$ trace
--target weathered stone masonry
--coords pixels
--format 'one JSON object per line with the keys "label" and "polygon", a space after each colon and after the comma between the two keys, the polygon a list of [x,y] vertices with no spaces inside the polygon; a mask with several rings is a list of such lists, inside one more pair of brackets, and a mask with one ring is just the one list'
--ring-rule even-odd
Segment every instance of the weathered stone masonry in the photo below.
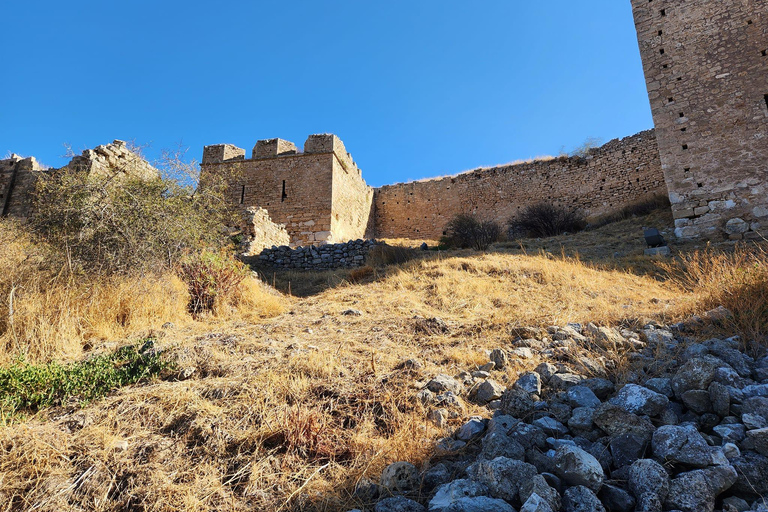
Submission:
{"label": "weathered stone masonry", "polygon": [[591,150],[587,157],[564,157],[472,171],[455,176],[380,187],[375,193],[376,235],[383,238],[413,238],[436,239],[444,234],[444,227],[453,216],[459,213],[476,213],[481,217],[495,220],[503,225],[522,208],[541,201],[584,211],[588,215],[599,215],[616,211],[627,205],[651,196],[666,193],[654,133],[650,130],[624,139],[611,141],[600,148]]}
{"label": "weathered stone masonry", "polygon": [[245,150],[226,144],[205,147],[201,166],[203,178],[208,174],[224,174],[229,183],[231,199],[246,208],[250,206],[262,207],[268,211],[273,222],[285,225],[293,245],[315,245],[324,243],[343,242],[353,239],[373,237],[372,217],[373,189],[365,184],[360,171],[338,137],[331,135],[311,135],[305,143],[303,153],[298,151],[293,143],[280,139],[258,141],[252,152],[252,158],[245,160]]}
{"label": "weathered stone masonry", "polygon": [[759,0],[631,0],[662,164],[676,221],[676,234],[683,238],[755,238],[768,232],[768,1]]}

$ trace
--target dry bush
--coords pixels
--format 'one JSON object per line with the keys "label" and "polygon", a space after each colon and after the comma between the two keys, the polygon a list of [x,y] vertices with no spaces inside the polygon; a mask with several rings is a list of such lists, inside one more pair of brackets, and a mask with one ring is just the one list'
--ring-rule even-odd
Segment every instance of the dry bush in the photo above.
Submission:
{"label": "dry bush", "polygon": [[380,244],[371,248],[368,254],[366,261],[367,265],[373,267],[380,267],[390,265],[402,264],[416,257],[417,252],[411,247],[393,246],[385,244]]}
{"label": "dry bush", "polygon": [[669,210],[670,204],[668,196],[664,194],[659,194],[646,199],[626,206],[617,212],[591,219],[585,229],[593,230],[609,224],[637,217],[648,215],[653,212],[660,210]]}
{"label": "dry bush", "polygon": [[361,283],[374,277],[375,273],[375,269],[370,266],[365,266],[350,270],[347,278],[350,283],[357,284]]}
{"label": "dry bush", "polygon": [[575,232],[583,230],[586,225],[584,218],[578,211],[547,203],[541,202],[525,208],[509,221],[509,230],[510,238],[515,238],[521,236],[533,237],[537,238],[554,236],[569,232]]}
{"label": "dry bush", "polygon": [[481,251],[485,250],[492,244],[500,240],[501,234],[501,228],[499,224],[494,221],[488,220],[481,220],[473,215],[465,214],[458,214],[449,221],[445,228],[447,234],[441,238],[441,245],[450,248],[460,248],[458,249],[470,248]]}
{"label": "dry bush", "polygon": [[738,245],[733,251],[728,252],[710,248],[681,255],[677,261],[662,266],[676,282],[695,295],[698,312],[704,311],[723,306],[733,313],[733,317],[722,322],[729,331],[739,333],[746,342],[755,341],[764,345],[768,340],[768,252],[764,245],[750,245]]}
{"label": "dry bush", "polygon": [[[187,309],[190,299],[186,284],[170,271],[140,275],[99,275],[69,272],[66,268],[58,268],[42,256],[47,250],[32,242],[22,226],[4,219],[0,224],[0,238],[7,242],[0,245],[0,365],[22,353],[29,361],[46,361],[56,358],[70,359],[79,357],[96,340],[114,340],[161,327],[166,321],[181,325],[191,321]],[[221,315],[244,314],[250,317],[273,316],[282,312],[284,300],[279,296],[270,293],[255,279],[248,277],[237,292],[222,302]]]}

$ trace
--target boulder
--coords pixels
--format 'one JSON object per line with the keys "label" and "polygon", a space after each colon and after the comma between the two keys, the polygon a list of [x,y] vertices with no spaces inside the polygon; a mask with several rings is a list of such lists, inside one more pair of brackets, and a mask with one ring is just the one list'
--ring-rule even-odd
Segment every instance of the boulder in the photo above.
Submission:
{"label": "boulder", "polygon": [[565,491],[563,499],[564,510],[567,512],[606,512],[602,503],[592,489],[578,485],[580,486],[570,487]]}
{"label": "boulder", "polygon": [[470,466],[467,470],[468,475],[473,479],[487,486],[490,490],[491,496],[509,501],[513,501],[517,499],[523,484],[537,475],[536,466],[517,460],[502,457],[498,457],[490,461],[480,460]]}
{"label": "boulder", "polygon": [[705,467],[713,464],[713,453],[710,447],[694,426],[681,426],[667,425],[661,427],[653,434],[652,443],[653,455],[660,460],[686,465],[692,467]]}
{"label": "boulder", "polygon": [[731,487],[737,479],[736,470],[731,466],[719,466],[702,470],[696,470],[680,474],[671,481],[669,493],[665,501],[665,506],[669,509],[679,510],[683,512],[713,512],[715,508],[715,500],[717,496]]}
{"label": "boulder", "polygon": [[659,416],[666,409],[669,399],[665,395],[644,387],[634,384],[627,384],[621,389],[616,397],[610,401],[611,403],[619,406],[631,413],[635,414],[651,416]]}
{"label": "boulder", "polygon": [[629,488],[637,500],[637,510],[650,512],[661,510],[661,505],[668,495],[670,482],[670,478],[663,466],[657,462],[651,459],[642,459],[634,462],[630,467],[629,472]]}
{"label": "boulder", "polygon": [[500,410],[503,414],[512,416],[519,419],[525,419],[533,412],[535,404],[533,399],[529,393],[519,388],[509,387],[503,394],[501,398],[501,403]]}
{"label": "boulder", "polygon": [[417,469],[413,464],[403,461],[399,461],[391,464],[384,469],[381,476],[381,485],[392,492],[408,492],[418,488],[420,483],[419,473]]}
{"label": "boulder", "polygon": [[558,474],[564,481],[567,485],[584,486],[595,491],[599,491],[605,477],[602,466],[599,462],[593,455],[582,449],[575,446],[562,446],[555,452],[555,464]]}
{"label": "boulder", "polygon": [[441,511],[443,512],[515,512],[513,507],[503,500],[482,496],[472,497],[462,498],[454,502],[449,506]]}
{"label": "boulder", "polygon": [[490,490],[487,486],[471,480],[461,479],[439,486],[434,497],[429,501],[428,508],[429,511],[441,511],[449,506],[454,502],[460,499],[481,496],[489,496]]}

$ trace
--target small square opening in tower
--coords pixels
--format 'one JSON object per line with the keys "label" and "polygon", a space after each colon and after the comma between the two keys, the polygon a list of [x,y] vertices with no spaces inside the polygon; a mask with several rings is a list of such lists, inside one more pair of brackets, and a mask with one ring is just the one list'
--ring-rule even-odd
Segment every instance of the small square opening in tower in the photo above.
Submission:
{"label": "small square opening in tower", "polygon": [[660,15],[662,16],[666,16],[666,9],[662,9],[661,11],[660,9]]}
{"label": "small square opening in tower", "polygon": [[683,150],[687,150],[688,149],[688,145],[687,144],[683,144],[682,147]]}

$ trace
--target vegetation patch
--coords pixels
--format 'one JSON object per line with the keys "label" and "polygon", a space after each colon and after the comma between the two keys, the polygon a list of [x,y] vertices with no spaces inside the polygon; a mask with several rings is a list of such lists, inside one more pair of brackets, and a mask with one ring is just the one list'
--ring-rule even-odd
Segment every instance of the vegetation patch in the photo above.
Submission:
{"label": "vegetation patch", "polygon": [[35,412],[43,408],[61,404],[71,399],[84,403],[97,399],[118,388],[135,383],[143,379],[154,377],[170,367],[171,363],[164,360],[160,352],[152,349],[152,341],[146,343],[123,347],[110,354],[96,356],[79,362],[63,365],[55,361],[45,364],[32,364],[20,358],[9,367],[0,369],[0,424],[6,424],[20,412]]}

